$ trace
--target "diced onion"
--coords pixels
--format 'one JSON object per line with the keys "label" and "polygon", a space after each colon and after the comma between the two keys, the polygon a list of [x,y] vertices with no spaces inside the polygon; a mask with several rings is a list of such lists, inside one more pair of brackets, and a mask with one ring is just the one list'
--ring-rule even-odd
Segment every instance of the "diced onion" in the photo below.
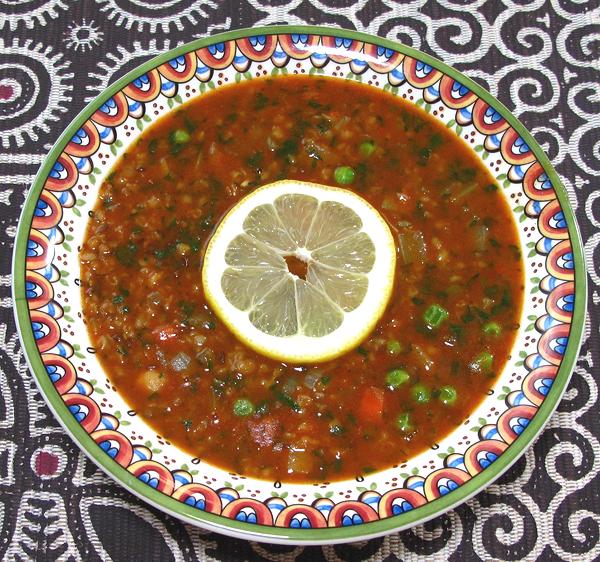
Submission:
{"label": "diced onion", "polygon": [[289,394],[295,391],[297,387],[297,380],[294,378],[289,378],[284,384],[282,388],[282,389],[284,393]]}
{"label": "diced onion", "polygon": [[306,374],[303,381],[304,386],[313,391],[319,381],[321,377],[321,373],[317,371],[313,371]]}
{"label": "diced onion", "polygon": [[180,372],[186,370],[189,366],[191,362],[191,358],[184,352],[180,352],[175,355],[171,361],[171,366],[176,372]]}
{"label": "diced onion", "polygon": [[398,238],[400,257],[403,264],[406,265],[416,262],[424,263],[426,256],[426,248],[423,233],[419,231],[409,231],[411,232],[399,233]]}
{"label": "diced onion", "polygon": [[484,224],[479,224],[474,226],[474,235],[475,251],[482,252],[486,250],[487,243],[488,239],[489,230]]}

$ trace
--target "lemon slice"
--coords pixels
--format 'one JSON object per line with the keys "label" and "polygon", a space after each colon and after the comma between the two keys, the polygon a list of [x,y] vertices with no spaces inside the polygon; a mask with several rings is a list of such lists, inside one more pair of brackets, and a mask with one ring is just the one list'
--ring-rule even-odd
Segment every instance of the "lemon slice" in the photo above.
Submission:
{"label": "lemon slice", "polygon": [[296,363],[325,361],[340,355],[359,344],[373,328],[385,309],[393,289],[396,254],[393,237],[384,219],[370,204],[353,192],[343,189],[299,181],[285,180],[261,187],[239,201],[222,220],[208,243],[202,270],[203,287],[207,301],[217,315],[240,340],[258,352],[278,360]]}

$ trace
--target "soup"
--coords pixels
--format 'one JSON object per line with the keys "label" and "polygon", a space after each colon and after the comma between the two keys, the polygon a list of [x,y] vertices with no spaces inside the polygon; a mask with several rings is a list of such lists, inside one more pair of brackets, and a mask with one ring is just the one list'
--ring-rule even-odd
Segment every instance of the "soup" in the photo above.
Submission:
{"label": "soup", "polygon": [[[144,132],[117,163],[101,187],[80,255],[84,317],[100,362],[120,394],[159,435],[198,458],[226,470],[263,479],[305,482],[338,480],[396,466],[440,440],[464,421],[486,394],[509,357],[522,305],[523,273],[517,233],[509,209],[492,177],[466,144],[421,109],[386,92],[352,82],[329,78],[291,76],[254,80],[218,89],[169,113]],[[286,178],[346,187],[355,191],[381,213],[395,237],[397,248],[395,284],[389,305],[373,331],[358,347],[331,361],[315,364],[287,364],[262,356],[238,342],[206,304],[202,290],[201,270],[204,249],[220,219],[244,196],[259,186]]]}

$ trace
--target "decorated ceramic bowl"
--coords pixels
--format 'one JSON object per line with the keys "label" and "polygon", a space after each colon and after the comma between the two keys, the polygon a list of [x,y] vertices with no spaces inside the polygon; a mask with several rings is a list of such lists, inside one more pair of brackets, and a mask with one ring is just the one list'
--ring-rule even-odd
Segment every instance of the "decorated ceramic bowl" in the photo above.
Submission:
{"label": "decorated ceramic bowl", "polygon": [[[534,139],[502,105],[476,83],[436,59],[395,42],[350,31],[305,27],[275,27],[226,33],[187,44],[150,61],[109,87],[65,129],[38,173],[21,215],[14,254],[13,287],[16,317],[24,350],[39,388],[60,422],[84,452],[113,479],[148,503],[187,522],[233,536],[275,543],[331,543],[370,538],[421,523],[465,501],[503,473],[534,440],[560,400],[577,356],[584,319],[585,278],[581,244],[565,188]],[[503,189],[518,228],[525,269],[524,307],[511,357],[485,399],[472,412],[468,420],[433,447],[399,466],[352,480],[321,484],[290,484],[253,479],[224,471],[192,457],[158,436],[120,397],[96,358],[82,318],[78,253],[101,183],[122,152],[154,121],[189,100],[224,85],[282,73],[345,78],[385,90],[424,109],[469,144]]]}

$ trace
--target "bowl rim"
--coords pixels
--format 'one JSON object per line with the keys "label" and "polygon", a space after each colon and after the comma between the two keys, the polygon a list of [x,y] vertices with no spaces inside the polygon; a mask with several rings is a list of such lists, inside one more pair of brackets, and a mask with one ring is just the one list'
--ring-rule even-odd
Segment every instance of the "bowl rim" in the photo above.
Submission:
{"label": "bowl rim", "polygon": [[[437,517],[468,500],[491,484],[510,468],[533,443],[557,407],[573,372],[584,332],[587,304],[587,280],[581,235],[567,191],[549,160],[531,134],[505,106],[475,81],[431,55],[377,35],[333,27],[292,25],[276,25],[234,30],[209,36],[186,43],[159,55],[138,66],[113,83],[86,105],[64,129],[44,159],[28,193],[18,221],[11,266],[13,309],[17,331],[28,366],[42,396],[65,431],[90,460],[117,483],[147,503],[183,521],[233,537],[262,542],[285,544],[333,544],[373,538],[408,528]],[[246,523],[196,509],[150,487],[106,455],[72,415],[48,377],[38,375],[46,372],[35,344],[25,293],[25,252],[36,202],[52,166],[73,135],[95,110],[140,75],[180,55],[217,43],[253,36],[301,34],[338,37],[370,43],[394,50],[429,64],[464,85],[500,113],[528,145],[550,179],[566,220],[574,261],[575,302],[567,347],[551,389],[528,426],[494,463],[450,493],[406,513],[355,526],[314,529],[295,529]]]}

